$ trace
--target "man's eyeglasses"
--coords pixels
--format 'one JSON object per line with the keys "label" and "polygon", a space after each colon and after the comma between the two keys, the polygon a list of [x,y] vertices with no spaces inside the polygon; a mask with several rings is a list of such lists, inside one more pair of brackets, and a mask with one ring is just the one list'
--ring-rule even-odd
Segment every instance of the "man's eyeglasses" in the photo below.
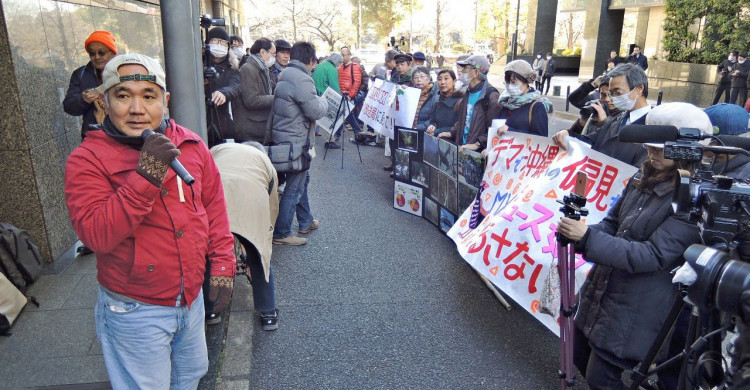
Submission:
{"label": "man's eyeglasses", "polygon": [[93,58],[97,56],[97,55],[100,57],[104,57],[111,51],[109,50],[99,50],[97,51],[88,51],[88,53],[89,57]]}
{"label": "man's eyeglasses", "polygon": [[613,96],[612,93],[606,92],[601,92],[600,95],[602,99],[607,98],[611,98]]}

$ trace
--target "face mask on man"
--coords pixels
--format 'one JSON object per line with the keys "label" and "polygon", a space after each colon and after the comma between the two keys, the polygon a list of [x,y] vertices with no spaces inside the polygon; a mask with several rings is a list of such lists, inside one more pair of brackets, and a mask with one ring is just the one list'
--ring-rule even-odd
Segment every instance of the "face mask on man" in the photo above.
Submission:
{"label": "face mask on man", "polygon": [[509,82],[511,83],[506,83],[506,90],[511,97],[516,97],[521,95],[522,94],[522,90],[520,85],[516,84],[517,83]]}
{"label": "face mask on man", "polygon": [[546,58],[547,60],[551,60],[553,58],[551,56],[547,56]]}
{"label": "face mask on man", "polygon": [[618,96],[612,96],[612,101],[614,106],[622,112],[630,111],[634,107],[637,98],[633,99],[630,99],[630,95],[633,91],[629,92],[629,93]]}
{"label": "face mask on man", "polygon": [[216,44],[209,44],[209,50],[212,56],[219,58],[227,56],[228,52],[228,48],[222,45]]}
{"label": "face mask on man", "polygon": [[235,47],[233,50],[235,55],[238,57],[243,57],[245,52],[243,48],[241,47]]}
{"label": "face mask on man", "polygon": [[275,63],[275,57],[271,56],[268,60],[264,61],[266,67],[268,68],[272,67]]}
{"label": "face mask on man", "polygon": [[537,55],[537,59],[541,59],[542,56],[541,55]]}
{"label": "face mask on man", "polygon": [[464,85],[469,85],[470,81],[473,79],[470,75],[470,73],[468,73],[462,72],[460,78],[460,79]]}

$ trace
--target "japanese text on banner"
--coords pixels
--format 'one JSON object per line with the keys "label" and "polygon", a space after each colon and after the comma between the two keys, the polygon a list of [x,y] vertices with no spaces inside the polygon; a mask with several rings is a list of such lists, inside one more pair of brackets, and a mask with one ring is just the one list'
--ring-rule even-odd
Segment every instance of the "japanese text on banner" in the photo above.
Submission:
{"label": "japanese text on banner", "polygon": [[[629,178],[636,172],[636,168],[592,150],[579,141],[571,139],[567,150],[562,150],[545,137],[509,132],[500,137],[496,135],[489,138],[487,165],[482,184],[486,186],[481,199],[481,211],[486,217],[474,230],[469,228],[471,208],[467,209],[447,234],[456,242],[460,254],[465,260],[555,333],[560,334],[557,319],[540,312],[541,291],[550,272],[556,272],[557,245],[555,235],[557,222],[561,216],[557,200],[573,191],[577,172],[585,172],[588,177],[586,193],[589,216],[584,220],[589,225],[601,220],[618,198]],[[576,263],[576,289],[582,284],[591,265],[578,256]]]}

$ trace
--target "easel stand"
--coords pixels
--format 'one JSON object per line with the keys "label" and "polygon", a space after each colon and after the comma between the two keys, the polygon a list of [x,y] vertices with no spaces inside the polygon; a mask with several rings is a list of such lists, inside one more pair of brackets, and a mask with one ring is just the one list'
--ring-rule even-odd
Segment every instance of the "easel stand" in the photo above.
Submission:
{"label": "easel stand", "polygon": [[[336,113],[336,116],[329,129],[330,133],[327,145],[333,142],[336,125],[340,117],[344,118],[342,121],[340,142],[342,154],[341,155],[341,168],[343,169],[344,165],[345,133],[345,122],[351,113],[349,106],[349,99],[347,93],[342,93],[342,97]],[[361,153],[359,148],[359,144],[355,142],[361,164],[362,161]],[[325,160],[328,150],[326,146],[323,159]]]}
{"label": "easel stand", "polygon": [[[561,307],[560,315],[561,365],[558,373],[561,379],[561,386],[562,390],[573,388],[575,383],[574,352],[574,318],[577,308],[575,300],[575,243],[558,232],[557,234],[558,270],[560,277],[560,285]],[[562,201],[557,201],[563,205],[560,209],[565,217],[576,220],[580,220],[582,216],[588,215],[588,210],[584,208],[587,200],[583,194],[585,193],[586,175],[579,173],[576,183],[576,191],[569,196],[565,196]]]}

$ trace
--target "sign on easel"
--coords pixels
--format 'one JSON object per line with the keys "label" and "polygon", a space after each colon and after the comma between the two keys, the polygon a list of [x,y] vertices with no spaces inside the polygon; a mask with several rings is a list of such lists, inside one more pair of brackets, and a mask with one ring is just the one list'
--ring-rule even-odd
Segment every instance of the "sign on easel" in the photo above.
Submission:
{"label": "sign on easel", "polygon": [[[316,121],[316,126],[330,134],[331,125],[335,119],[337,124],[333,127],[334,132],[341,127],[345,119],[343,115],[344,111],[344,107],[341,107],[341,111],[337,120],[336,119],[337,112],[341,103],[342,96],[330,87],[328,87],[322,95],[327,102],[327,108],[326,115]],[[354,104],[350,101],[348,101],[349,108],[349,112],[354,109]]]}
{"label": "sign on easel", "polygon": [[396,84],[378,79],[371,86],[365,99],[359,116],[358,118],[374,131],[391,139],[394,139],[394,126],[412,128],[420,94],[420,90],[416,88],[403,87]]}

